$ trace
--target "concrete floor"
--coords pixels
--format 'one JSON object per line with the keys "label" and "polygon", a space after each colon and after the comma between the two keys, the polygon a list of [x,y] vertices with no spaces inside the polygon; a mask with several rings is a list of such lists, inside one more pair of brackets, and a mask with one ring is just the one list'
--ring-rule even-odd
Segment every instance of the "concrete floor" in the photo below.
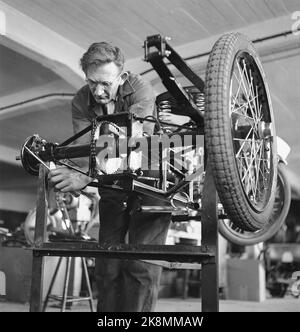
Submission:
{"label": "concrete floor", "polygon": [[[300,298],[296,299],[290,296],[286,296],[283,298],[269,298],[262,302],[239,301],[229,300],[220,300],[220,312],[300,312]],[[180,298],[162,298],[157,301],[156,312],[201,312],[201,299],[197,298],[189,298],[184,300]],[[29,303],[24,304],[9,302],[2,298],[0,301],[0,312],[29,312]],[[69,312],[86,312],[90,311],[89,307],[87,302],[81,302],[83,303],[73,304],[72,308],[67,310]],[[60,311],[60,308],[56,308],[51,304],[47,307],[47,311]]]}

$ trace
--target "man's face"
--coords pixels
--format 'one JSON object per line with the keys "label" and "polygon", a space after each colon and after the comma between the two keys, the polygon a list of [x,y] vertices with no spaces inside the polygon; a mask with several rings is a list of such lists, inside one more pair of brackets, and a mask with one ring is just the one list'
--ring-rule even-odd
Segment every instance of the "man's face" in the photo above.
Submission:
{"label": "man's face", "polygon": [[97,67],[92,66],[87,70],[86,75],[86,80],[93,95],[97,103],[102,104],[106,104],[110,102],[115,94],[121,82],[121,71],[119,67],[115,63],[111,62]]}

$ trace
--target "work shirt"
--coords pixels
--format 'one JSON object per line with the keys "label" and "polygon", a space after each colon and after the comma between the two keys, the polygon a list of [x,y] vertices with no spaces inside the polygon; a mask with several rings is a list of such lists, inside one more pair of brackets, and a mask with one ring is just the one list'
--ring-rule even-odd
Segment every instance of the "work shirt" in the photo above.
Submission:
{"label": "work shirt", "polygon": [[[109,105],[108,109],[113,111],[114,113],[129,112],[140,117],[152,116],[156,117],[155,96],[151,84],[143,79],[140,75],[129,73],[129,74],[124,84],[119,86],[117,93],[114,99],[114,105]],[[93,119],[97,116],[105,114],[102,106],[96,102],[90,90],[88,85],[84,85],[76,94],[72,101],[72,117],[74,134],[82,130],[91,124]],[[152,135],[154,128],[154,124],[150,122],[145,121],[143,125],[143,131],[148,134]],[[90,133],[88,133],[80,138],[75,142],[78,144],[85,144],[90,142]]]}

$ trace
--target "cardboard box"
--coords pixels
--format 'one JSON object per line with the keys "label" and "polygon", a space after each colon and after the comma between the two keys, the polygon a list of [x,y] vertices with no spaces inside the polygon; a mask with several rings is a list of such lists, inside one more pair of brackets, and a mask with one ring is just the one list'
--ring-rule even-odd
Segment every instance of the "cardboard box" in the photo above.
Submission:
{"label": "cardboard box", "polygon": [[[32,251],[27,249],[16,247],[0,247],[0,295],[4,295],[6,300],[14,302],[25,303],[30,301],[32,265]],[[69,285],[69,294],[75,296],[79,296],[81,287],[82,275],[82,266],[80,257],[76,257],[71,266],[70,280]],[[45,299],[48,290],[59,258],[57,257],[44,257],[44,268],[43,291],[43,299]],[[52,295],[58,295],[62,297],[65,278],[66,264],[66,258],[64,258],[59,269],[52,291]]]}
{"label": "cardboard box", "polygon": [[227,270],[228,294],[227,298],[232,300],[255,301],[260,302],[266,300],[266,289],[265,270],[263,262],[257,260],[251,259],[227,259]]}

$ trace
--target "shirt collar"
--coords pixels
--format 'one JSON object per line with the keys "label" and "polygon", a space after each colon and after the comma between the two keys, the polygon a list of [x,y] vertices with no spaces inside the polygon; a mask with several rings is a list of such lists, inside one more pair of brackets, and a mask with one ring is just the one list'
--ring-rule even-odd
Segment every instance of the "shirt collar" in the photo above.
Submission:
{"label": "shirt collar", "polygon": [[121,97],[124,97],[133,93],[134,91],[135,93],[135,90],[132,85],[129,79],[130,76],[128,76],[128,77],[125,81],[123,85],[119,86],[118,93]]}

